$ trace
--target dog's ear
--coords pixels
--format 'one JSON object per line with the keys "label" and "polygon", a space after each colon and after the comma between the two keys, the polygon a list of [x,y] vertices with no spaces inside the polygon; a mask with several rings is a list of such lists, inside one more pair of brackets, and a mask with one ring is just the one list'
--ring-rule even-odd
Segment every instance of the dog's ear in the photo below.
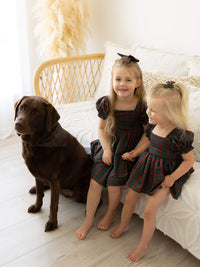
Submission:
{"label": "dog's ear", "polygon": [[60,116],[57,111],[52,104],[48,103],[47,105],[46,103],[46,110],[47,114],[46,121],[46,128],[49,133],[51,129],[56,123],[57,123],[60,118]]}
{"label": "dog's ear", "polygon": [[21,103],[27,96],[23,96],[22,98],[17,101],[14,105],[15,114],[14,117],[14,121],[16,119],[18,108]]}

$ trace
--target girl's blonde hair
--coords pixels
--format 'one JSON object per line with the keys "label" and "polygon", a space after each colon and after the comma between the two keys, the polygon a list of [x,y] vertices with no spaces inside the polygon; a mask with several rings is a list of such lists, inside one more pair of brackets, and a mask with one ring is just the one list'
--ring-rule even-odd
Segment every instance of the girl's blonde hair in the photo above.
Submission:
{"label": "girl's blonde hair", "polygon": [[149,96],[151,98],[156,98],[160,101],[156,101],[156,106],[159,110],[161,112],[166,115],[169,120],[179,128],[184,130],[188,130],[189,129],[188,118],[188,90],[186,86],[180,83],[175,83],[171,86],[164,84],[159,83],[155,85],[147,92],[147,100]]}
{"label": "girl's blonde hair", "polygon": [[132,61],[130,57],[126,56],[124,56],[119,59],[115,60],[115,61],[112,67],[111,78],[111,84],[109,102],[109,114],[106,120],[105,131],[108,137],[109,137],[113,140],[112,144],[114,143],[116,139],[115,132],[115,119],[114,108],[117,97],[117,95],[113,88],[113,81],[114,69],[117,67],[124,67],[129,68],[131,72],[133,72],[138,82],[140,79],[141,81],[140,85],[136,88],[135,87],[134,95],[138,97],[140,99],[138,100],[143,100],[145,93],[143,82],[143,79],[142,72],[137,62]]}

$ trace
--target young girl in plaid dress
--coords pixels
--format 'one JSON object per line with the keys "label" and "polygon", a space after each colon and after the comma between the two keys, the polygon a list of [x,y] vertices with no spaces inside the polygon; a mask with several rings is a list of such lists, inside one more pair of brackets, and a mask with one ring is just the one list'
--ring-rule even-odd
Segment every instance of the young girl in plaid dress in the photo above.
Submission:
{"label": "young girl in plaid dress", "polygon": [[187,88],[180,84],[172,82],[168,82],[165,84],[157,84],[147,93],[147,114],[149,119],[149,123],[146,128],[146,135],[150,141],[150,146],[144,151],[131,171],[130,177],[127,183],[129,190],[126,196],[124,205],[122,210],[121,225],[109,234],[114,238],[118,238],[123,232],[127,230],[129,221],[134,211],[135,204],[142,194],[145,193],[149,195],[144,212],[144,222],[141,240],[137,248],[131,253],[126,256],[130,260],[136,262],[148,251],[149,244],[154,232],[156,225],[156,212],[169,195],[176,199],[180,196],[182,187],[193,171],[194,158],[192,148],[193,136],[193,132],[188,130],[187,114],[188,108],[188,99]]}
{"label": "young girl in plaid dress", "polygon": [[144,133],[144,127],[148,120],[146,113],[146,106],[143,101],[144,91],[142,73],[137,60],[132,56],[126,56],[119,54],[121,58],[116,60],[112,69],[112,79],[111,92],[110,96],[106,96],[99,99],[96,104],[99,118],[98,133],[99,139],[91,142],[91,152],[94,162],[92,172],[90,185],[87,198],[86,213],[86,218],[84,223],[76,232],[77,237],[81,240],[85,238],[93,223],[96,210],[100,201],[102,189],[107,186],[108,192],[108,208],[106,213],[102,220],[98,223],[97,228],[103,230],[107,230],[111,223],[121,198],[121,186],[126,184],[135,160],[142,152],[147,147],[148,141]]}

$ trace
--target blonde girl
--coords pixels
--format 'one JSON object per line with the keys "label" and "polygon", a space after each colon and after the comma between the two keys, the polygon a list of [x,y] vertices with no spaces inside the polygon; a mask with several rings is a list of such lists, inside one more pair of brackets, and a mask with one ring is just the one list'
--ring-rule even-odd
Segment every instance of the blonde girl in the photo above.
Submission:
{"label": "blonde girl", "polygon": [[147,93],[147,114],[149,119],[149,123],[146,128],[146,135],[150,141],[150,146],[142,154],[131,172],[130,177],[127,183],[129,190],[126,196],[121,217],[121,225],[109,234],[114,238],[118,238],[128,227],[128,223],[134,211],[135,204],[142,194],[144,193],[149,195],[144,212],[144,222],[141,240],[137,248],[131,253],[126,256],[130,260],[136,262],[148,251],[150,241],[153,235],[156,225],[156,214],[163,202],[167,199],[170,194],[176,199],[180,196],[183,184],[187,181],[193,171],[194,158],[192,149],[193,133],[189,131],[188,120],[188,97],[187,88],[180,84],[172,82],[168,82],[165,84],[157,84]]}
{"label": "blonde girl", "polygon": [[107,187],[108,191],[108,208],[106,213],[102,220],[98,223],[97,228],[101,230],[107,230],[110,226],[121,198],[121,186],[126,183],[135,160],[142,152],[146,147],[148,140],[144,134],[144,126],[147,122],[148,118],[146,114],[146,106],[143,101],[144,91],[142,73],[138,64],[138,60],[132,56],[127,56],[119,54],[120,58],[116,60],[112,68],[111,89],[110,96],[105,96],[99,99],[96,104],[99,118],[98,133],[99,139],[91,142],[91,151],[94,162],[92,172],[90,185],[87,198],[85,223],[76,231],[76,236],[81,240],[85,238],[94,221],[94,216],[101,198],[102,188]]}

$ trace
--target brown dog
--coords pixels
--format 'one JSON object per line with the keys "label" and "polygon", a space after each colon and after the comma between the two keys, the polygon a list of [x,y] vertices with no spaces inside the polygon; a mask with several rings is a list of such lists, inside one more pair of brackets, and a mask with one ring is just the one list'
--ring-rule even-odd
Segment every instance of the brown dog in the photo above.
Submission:
{"label": "brown dog", "polygon": [[[78,142],[76,138],[62,128],[58,122],[60,116],[54,107],[44,98],[37,96],[25,96],[15,104],[15,129],[18,135],[20,135],[22,140],[22,155],[29,170],[35,178],[36,184],[36,200],[35,204],[29,207],[28,212],[35,213],[41,209],[45,186],[50,186],[51,192],[51,198],[49,219],[45,227],[45,231],[50,231],[57,228],[57,215],[59,195],[60,189],[63,189],[65,193],[69,192],[74,199],[79,202],[86,202],[87,193],[89,185],[92,163],[90,157],[86,153],[82,145]],[[35,190],[31,189],[32,193]]]}

